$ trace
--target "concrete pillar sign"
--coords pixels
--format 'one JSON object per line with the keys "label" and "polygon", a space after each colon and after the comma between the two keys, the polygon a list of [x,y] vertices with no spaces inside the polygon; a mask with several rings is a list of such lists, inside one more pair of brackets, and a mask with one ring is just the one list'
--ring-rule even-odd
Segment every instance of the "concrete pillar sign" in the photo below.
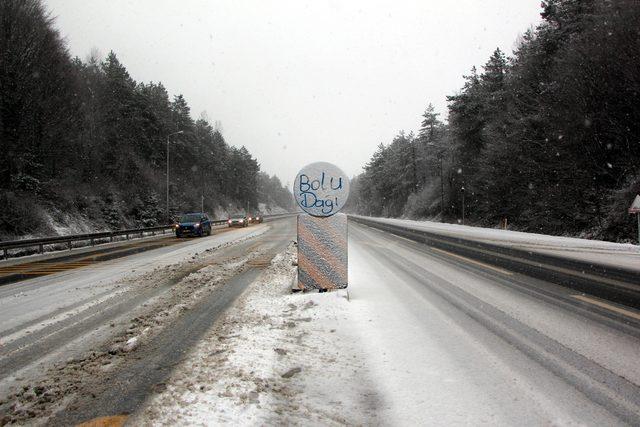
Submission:
{"label": "concrete pillar sign", "polygon": [[349,193],[349,181],[346,175],[335,165],[325,162],[317,162],[305,166],[298,173],[294,182],[293,193],[298,204],[305,213],[298,214],[298,287],[303,290],[319,290],[344,289],[348,286],[347,227],[347,219],[345,214],[339,212],[346,203]]}

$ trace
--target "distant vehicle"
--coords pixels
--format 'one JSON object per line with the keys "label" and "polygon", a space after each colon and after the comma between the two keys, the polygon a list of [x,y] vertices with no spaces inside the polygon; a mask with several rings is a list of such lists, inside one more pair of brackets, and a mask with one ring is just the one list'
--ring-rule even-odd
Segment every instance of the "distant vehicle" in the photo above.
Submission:
{"label": "distant vehicle", "polygon": [[208,236],[212,234],[212,230],[211,221],[206,213],[200,212],[194,213],[186,213],[181,216],[175,226],[176,237],[190,236],[196,236],[201,237],[206,234]]}
{"label": "distant vehicle", "polygon": [[249,218],[249,221],[252,223],[262,223],[263,221],[263,216],[259,214]]}
{"label": "distant vehicle", "polygon": [[228,221],[229,228],[230,227],[245,227],[249,226],[249,219],[245,216],[239,215],[241,216],[237,216],[231,217]]}

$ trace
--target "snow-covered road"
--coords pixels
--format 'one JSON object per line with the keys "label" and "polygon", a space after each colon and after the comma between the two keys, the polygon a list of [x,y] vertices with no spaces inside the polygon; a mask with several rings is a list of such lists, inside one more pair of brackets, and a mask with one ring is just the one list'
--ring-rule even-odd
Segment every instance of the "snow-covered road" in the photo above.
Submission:
{"label": "snow-covered road", "polygon": [[[151,369],[166,375],[162,368],[149,368],[150,364],[133,369],[130,362],[151,357],[158,364],[167,365],[172,353],[178,356],[191,344],[237,296],[251,279],[251,272],[260,270],[262,264],[284,248],[294,236],[294,220],[284,219],[243,229],[234,229],[207,238],[186,240],[167,246],[112,260],[1,286],[0,291],[0,425],[9,422],[43,423],[53,415],[60,417],[54,424],[66,424],[80,421],[90,414],[124,410],[116,407],[114,399],[101,404],[101,392],[116,385],[121,371],[131,368],[131,374],[152,379],[143,369]],[[134,408],[148,392],[138,391],[134,399],[122,390],[117,394]],[[156,350],[145,350],[144,358],[134,353],[137,348],[144,348],[146,343]],[[136,381],[130,384],[132,394]]]}
{"label": "snow-covered road", "polygon": [[230,423],[236,425],[288,424],[301,425],[638,425],[640,421],[640,370],[636,361],[640,350],[640,312],[598,300],[552,284],[451,254],[351,222],[349,233],[349,301],[344,291],[321,294],[289,294],[289,281],[293,270],[286,256],[250,288],[238,306],[213,328],[159,394],[133,422],[156,425]]}
{"label": "snow-covered road", "polygon": [[359,217],[382,223],[401,226],[445,236],[461,238],[465,240],[483,242],[513,248],[581,261],[594,262],[598,264],[620,267],[640,272],[640,245],[627,244],[560,236],[555,236],[508,230],[478,227],[455,224],[389,218]]}
{"label": "snow-covered road", "polygon": [[359,314],[351,327],[366,332],[361,335],[372,372],[380,374],[375,380],[380,386],[386,406],[382,408],[384,418],[394,424],[416,425],[488,424],[513,425],[573,424],[606,425],[640,421],[640,370],[636,363],[640,348],[639,331],[626,325],[624,316],[596,314],[589,305],[584,305],[568,290],[514,273],[445,254],[410,241],[357,225],[350,228],[350,254],[352,303]]}
{"label": "snow-covered road", "polygon": [[[180,424],[415,425],[617,425],[640,423],[640,369],[636,363],[640,348],[640,312],[522,274],[351,222],[349,233],[349,292],[291,294],[295,248],[272,259],[294,236],[294,221],[289,219],[200,239],[195,239],[114,260],[0,287],[0,420],[68,425],[101,415],[119,415],[134,412],[131,424],[170,425]],[[224,310],[242,293],[238,304]]]}

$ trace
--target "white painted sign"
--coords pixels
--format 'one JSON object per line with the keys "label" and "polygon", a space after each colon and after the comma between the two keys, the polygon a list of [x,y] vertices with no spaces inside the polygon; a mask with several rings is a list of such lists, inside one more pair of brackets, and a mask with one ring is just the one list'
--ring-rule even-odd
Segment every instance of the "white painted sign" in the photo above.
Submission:
{"label": "white painted sign", "polygon": [[341,210],[347,201],[349,193],[349,181],[345,173],[335,165],[327,162],[317,162],[308,165],[301,169],[295,178],[293,192],[297,203],[304,211],[313,216],[322,217],[332,216]]}
{"label": "white painted sign", "polygon": [[629,209],[629,213],[640,213],[640,195],[636,195],[636,196],[630,208]]}

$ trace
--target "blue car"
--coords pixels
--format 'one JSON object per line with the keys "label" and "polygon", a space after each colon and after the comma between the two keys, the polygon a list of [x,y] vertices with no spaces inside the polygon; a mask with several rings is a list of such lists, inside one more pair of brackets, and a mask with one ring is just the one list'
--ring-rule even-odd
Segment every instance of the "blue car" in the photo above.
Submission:
{"label": "blue car", "polygon": [[175,229],[176,237],[191,236],[196,236],[201,237],[206,234],[208,236],[212,234],[211,221],[206,213],[197,212],[199,213],[189,213],[183,214],[175,225]]}

